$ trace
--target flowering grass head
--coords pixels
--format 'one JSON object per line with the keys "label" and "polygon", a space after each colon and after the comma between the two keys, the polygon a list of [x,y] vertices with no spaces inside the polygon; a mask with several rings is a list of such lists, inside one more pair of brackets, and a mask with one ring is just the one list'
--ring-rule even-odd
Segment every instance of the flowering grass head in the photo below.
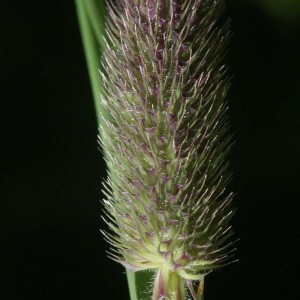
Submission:
{"label": "flowering grass head", "polygon": [[103,57],[103,79],[105,91],[102,101],[111,118],[102,120],[101,141],[108,170],[105,193],[106,221],[111,231],[104,234],[113,247],[110,256],[132,271],[151,269],[158,270],[154,284],[153,299],[185,299],[185,286],[188,286],[194,299],[200,299],[199,292],[193,291],[192,280],[201,281],[207,273],[230,262],[232,247],[229,238],[232,234],[229,222],[233,214],[231,206],[232,194],[226,190],[231,177],[226,159],[232,140],[228,132],[227,104],[225,100],[229,85],[223,60],[230,34],[227,22],[220,22],[224,7],[222,0],[130,0],[110,2],[108,9],[109,17],[107,24],[107,48]]}

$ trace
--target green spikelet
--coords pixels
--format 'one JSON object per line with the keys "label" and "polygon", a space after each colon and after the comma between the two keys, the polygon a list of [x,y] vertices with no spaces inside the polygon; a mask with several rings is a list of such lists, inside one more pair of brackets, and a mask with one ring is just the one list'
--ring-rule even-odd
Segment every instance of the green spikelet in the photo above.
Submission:
{"label": "green spikelet", "polygon": [[231,145],[231,137],[228,133],[227,106],[225,99],[229,86],[225,67],[222,62],[229,38],[228,22],[220,24],[220,19],[224,8],[223,1],[206,0],[129,0],[110,3],[107,31],[107,48],[103,58],[104,72],[102,76],[106,93],[101,101],[112,119],[105,119],[101,131],[101,141],[108,169],[105,194],[106,221],[112,232],[103,233],[113,247],[111,257],[133,271],[155,269],[157,273],[154,283],[153,299],[185,299],[186,285],[194,299],[201,299],[203,283],[195,292],[192,281],[202,281],[207,273],[230,262],[232,247],[229,238],[233,234],[229,222],[233,213],[231,206],[232,193],[225,191],[230,179],[226,157]]}

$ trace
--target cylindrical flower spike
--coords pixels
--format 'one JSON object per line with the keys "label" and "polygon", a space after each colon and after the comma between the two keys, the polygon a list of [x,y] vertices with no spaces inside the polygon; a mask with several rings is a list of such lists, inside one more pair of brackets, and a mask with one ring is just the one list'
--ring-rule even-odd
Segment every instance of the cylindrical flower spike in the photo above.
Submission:
{"label": "cylindrical flower spike", "polygon": [[194,291],[192,281],[202,281],[207,273],[230,262],[232,248],[229,239],[232,233],[229,223],[233,213],[231,206],[232,194],[226,191],[230,178],[226,156],[230,148],[232,139],[228,132],[227,105],[225,99],[229,86],[225,67],[222,62],[230,34],[227,22],[221,22],[224,5],[222,0],[117,0],[108,4],[109,19],[107,26],[107,48],[103,58],[103,80],[106,92],[102,99],[103,103],[111,118],[102,120],[101,141],[108,169],[105,193],[106,222],[112,231],[103,233],[113,246],[111,257],[133,271],[152,269],[157,269],[157,277],[154,282],[153,299],[185,299],[185,286],[189,288],[193,299],[201,299],[203,284],[198,292]]}

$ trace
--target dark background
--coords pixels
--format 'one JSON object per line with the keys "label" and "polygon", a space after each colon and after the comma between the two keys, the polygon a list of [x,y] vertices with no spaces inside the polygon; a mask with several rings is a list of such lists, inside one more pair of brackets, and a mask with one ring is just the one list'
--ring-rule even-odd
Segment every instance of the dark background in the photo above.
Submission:
{"label": "dark background", "polygon": [[[108,248],[98,229],[106,227],[101,219],[101,181],[105,173],[105,167],[97,143],[97,124],[81,40],[73,1],[19,1],[1,1],[0,8],[0,125],[1,134],[0,197],[0,276],[0,298],[7,300],[38,299],[128,299],[126,280],[122,267],[107,258],[105,252]],[[237,193],[234,204],[239,208],[232,224],[239,239],[237,257],[241,261],[208,276],[206,282],[206,296],[207,300],[222,299],[240,300],[291,299],[300,299],[299,284],[295,278],[299,270],[299,211],[297,205],[300,194],[299,176],[300,52],[300,23],[295,5],[291,15],[280,9],[275,13],[252,0],[244,1],[228,1],[228,13],[231,17],[234,35],[228,57],[233,77],[229,98],[231,123],[236,142],[230,156],[233,173],[232,189]]]}

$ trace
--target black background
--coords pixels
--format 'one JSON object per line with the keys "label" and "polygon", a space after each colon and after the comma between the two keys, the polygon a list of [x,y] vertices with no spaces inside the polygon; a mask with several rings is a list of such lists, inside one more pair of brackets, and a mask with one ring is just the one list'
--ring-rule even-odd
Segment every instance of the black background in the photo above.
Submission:
{"label": "black background", "polygon": [[[0,119],[1,130],[0,225],[1,230],[0,249],[2,253],[0,257],[0,298],[8,300],[37,299],[128,299],[126,280],[122,267],[107,258],[105,252],[108,248],[98,229],[106,227],[101,219],[101,181],[105,173],[105,168],[97,142],[97,124],[81,40],[73,1],[19,1],[0,2]],[[238,211],[232,223],[240,240],[236,256],[240,261],[208,276],[206,283],[206,296],[207,300],[222,299],[274,299],[300,299],[299,285],[296,278],[299,268],[299,211],[297,205],[300,195],[299,174],[300,54],[300,22],[272,18],[267,12],[247,1],[228,1],[228,13],[231,17],[234,34],[228,58],[233,76],[232,87],[228,99],[230,107],[230,118],[236,142],[230,155],[233,177],[232,188],[237,194],[235,201]]]}

